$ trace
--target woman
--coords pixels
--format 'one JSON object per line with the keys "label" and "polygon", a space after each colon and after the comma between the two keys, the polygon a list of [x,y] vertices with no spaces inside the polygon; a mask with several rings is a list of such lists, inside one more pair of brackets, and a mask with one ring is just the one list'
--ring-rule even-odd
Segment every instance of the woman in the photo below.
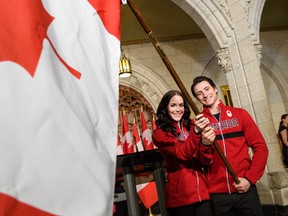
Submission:
{"label": "woman", "polygon": [[209,166],[212,161],[212,154],[214,150],[212,144],[215,138],[214,128],[206,127],[209,121],[201,114],[197,116],[194,123],[190,120],[190,112],[188,104],[181,92],[176,90],[171,90],[164,95],[157,110],[157,128],[153,134],[153,141],[161,153],[166,163],[167,173],[167,181],[165,187],[165,196],[166,208],[171,216],[194,216],[213,215],[209,200],[210,198],[206,186],[203,166]]}
{"label": "woman", "polygon": [[288,114],[284,114],[281,116],[281,120],[279,125],[278,134],[282,144],[283,160],[283,161],[285,165],[287,169],[288,167],[288,139],[287,134],[288,118]]}

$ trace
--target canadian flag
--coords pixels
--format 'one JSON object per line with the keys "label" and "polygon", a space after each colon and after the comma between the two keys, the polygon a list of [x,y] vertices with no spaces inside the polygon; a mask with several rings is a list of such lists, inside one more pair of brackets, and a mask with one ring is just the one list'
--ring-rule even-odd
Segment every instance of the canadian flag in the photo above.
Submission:
{"label": "canadian flag", "polygon": [[154,149],[154,145],[152,141],[152,137],[150,129],[148,129],[144,113],[141,109],[141,115],[142,131],[142,139],[145,150],[150,150]]}
{"label": "canadian flag", "polygon": [[123,109],[122,118],[122,145],[124,154],[133,153],[134,153],[134,146],[133,144],[131,135],[127,121],[125,112]]}
{"label": "canadian flag", "polygon": [[72,216],[96,215],[103,216],[112,215],[116,160],[116,152],[118,112],[118,66],[120,54],[119,28],[120,24],[120,0],[114,0],[44,0],[0,0],[0,96],[1,100],[0,113],[0,159],[0,215],[31,216],[67,215]]}
{"label": "canadian flag", "polygon": [[134,146],[137,147],[138,152],[143,151],[144,151],[143,145],[140,138],[138,131],[138,130],[135,119],[134,117],[133,122],[133,126],[132,124],[133,132],[134,142]]}
{"label": "canadian flag", "polygon": [[122,146],[119,135],[117,135],[117,146],[116,155],[119,155],[124,154]]}
{"label": "canadian flag", "polygon": [[152,181],[150,182],[136,185],[136,189],[139,197],[144,205],[147,209],[151,207],[153,205],[158,201],[158,197],[156,185],[154,181]]}

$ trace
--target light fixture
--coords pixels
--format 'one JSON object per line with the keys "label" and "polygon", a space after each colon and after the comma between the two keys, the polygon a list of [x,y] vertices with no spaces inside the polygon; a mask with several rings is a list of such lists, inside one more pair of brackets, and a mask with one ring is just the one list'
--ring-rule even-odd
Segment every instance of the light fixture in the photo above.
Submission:
{"label": "light fixture", "polygon": [[121,55],[119,63],[119,77],[124,78],[128,77],[132,75],[132,70],[130,61],[125,55],[121,46]]}

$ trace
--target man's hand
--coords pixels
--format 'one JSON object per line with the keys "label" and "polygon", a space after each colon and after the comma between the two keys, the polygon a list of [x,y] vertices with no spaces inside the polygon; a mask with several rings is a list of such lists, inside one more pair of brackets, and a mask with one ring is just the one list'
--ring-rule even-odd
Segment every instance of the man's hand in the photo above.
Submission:
{"label": "man's hand", "polygon": [[212,145],[216,137],[214,130],[215,129],[210,126],[207,126],[207,128],[206,126],[202,132],[202,141],[201,139],[202,144],[206,145],[209,146],[207,145]]}
{"label": "man's hand", "polygon": [[233,184],[235,188],[236,188],[239,193],[244,193],[248,191],[251,185],[251,183],[245,178],[243,178],[239,177],[239,179],[240,183],[238,184],[237,184],[234,182]]}

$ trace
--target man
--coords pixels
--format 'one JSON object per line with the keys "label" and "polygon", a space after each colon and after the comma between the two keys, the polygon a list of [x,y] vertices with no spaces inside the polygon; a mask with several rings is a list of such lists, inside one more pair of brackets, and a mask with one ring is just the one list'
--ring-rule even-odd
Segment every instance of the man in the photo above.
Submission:
{"label": "man", "polygon": [[[257,190],[255,184],[260,179],[263,174],[267,160],[268,154],[268,150],[264,139],[256,124],[249,114],[244,109],[225,106],[217,95],[218,91],[216,85],[210,78],[203,76],[199,76],[194,79],[191,88],[192,93],[203,106],[203,113],[208,119],[216,134],[216,140],[237,176],[240,182],[239,185],[235,183],[231,175],[229,174],[225,165],[217,152],[214,153],[213,163],[209,166],[207,176],[207,184],[213,206],[217,216],[235,216],[233,215],[258,216],[263,215],[262,208]],[[248,151],[250,147],[253,152],[252,158],[250,157]]]}

